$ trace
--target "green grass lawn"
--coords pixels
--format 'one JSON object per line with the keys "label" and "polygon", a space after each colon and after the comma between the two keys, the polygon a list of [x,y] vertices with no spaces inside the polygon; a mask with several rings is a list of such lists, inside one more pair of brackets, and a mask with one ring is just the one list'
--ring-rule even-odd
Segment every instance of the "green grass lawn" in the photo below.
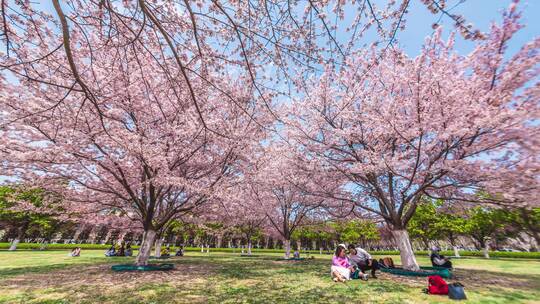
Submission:
{"label": "green grass lawn", "polygon": [[[279,254],[261,254],[255,257],[241,257],[237,254],[225,253],[215,253],[205,254],[190,252],[184,257],[174,257],[166,261],[175,263],[176,269],[168,272],[140,272],[118,273],[109,270],[112,264],[133,262],[134,258],[105,258],[102,251],[85,250],[79,258],[67,257],[68,251],[22,251],[14,252],[0,251],[0,303],[331,303],[454,303],[445,296],[424,295],[421,291],[427,284],[427,278],[400,277],[381,273],[378,279],[371,279],[367,282],[355,280],[345,284],[332,282],[329,275],[330,255],[315,255],[315,259],[297,262],[279,261]],[[457,279],[448,281],[461,281],[465,286],[469,300],[461,303],[540,303],[540,260],[500,259],[487,260],[476,258],[455,260]],[[423,265],[428,265],[428,258],[420,255],[417,260]],[[394,261],[399,262],[399,257],[393,255]]]}

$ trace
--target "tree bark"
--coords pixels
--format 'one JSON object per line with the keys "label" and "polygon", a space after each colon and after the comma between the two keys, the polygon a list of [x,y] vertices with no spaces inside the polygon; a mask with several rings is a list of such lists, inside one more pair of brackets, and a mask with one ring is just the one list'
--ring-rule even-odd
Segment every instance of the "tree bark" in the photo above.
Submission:
{"label": "tree bark", "polygon": [[420,269],[415,257],[411,244],[409,236],[407,231],[404,229],[402,230],[393,230],[392,233],[397,243],[398,247],[400,251],[401,260],[403,268],[408,270],[417,271]]}
{"label": "tree bark", "polygon": [[163,239],[161,238],[155,240],[155,252],[154,256],[157,257],[161,257],[161,248],[163,243]]}
{"label": "tree bark", "polygon": [[455,257],[460,257],[459,251],[457,246],[453,246],[454,254]]}
{"label": "tree bark", "polygon": [[82,225],[78,227],[77,228],[74,234],[73,239],[73,240],[76,244],[78,240],[80,235],[83,231],[86,228],[84,227],[86,226]]}
{"label": "tree bark", "polygon": [[483,240],[483,252],[484,258],[488,259],[490,258],[489,253],[490,242],[490,238],[486,237]]}
{"label": "tree bark", "polygon": [[17,248],[17,246],[21,239],[23,239],[27,228],[27,225],[24,225],[18,229],[17,237],[13,240],[10,246],[9,251],[15,251]]}
{"label": "tree bark", "polygon": [[107,233],[103,242],[103,244],[107,244],[108,241],[112,234],[112,230],[109,229],[107,232]]}
{"label": "tree bark", "polygon": [[221,248],[222,246],[222,242],[223,236],[219,234],[218,236],[217,234],[217,241],[216,248]]}
{"label": "tree bark", "polygon": [[285,259],[289,259],[290,258],[291,248],[291,243],[290,239],[284,240],[284,244],[285,254]]}
{"label": "tree bark", "polygon": [[156,232],[151,229],[144,231],[142,243],[139,249],[139,251],[136,260],[136,265],[147,265],[150,255],[152,247],[154,243],[156,236]]}
{"label": "tree bark", "polygon": [[247,253],[248,255],[252,255],[252,244],[251,240],[248,240],[248,244]]}
{"label": "tree bark", "polygon": [[97,231],[96,227],[93,227],[89,235],[89,239],[91,244],[95,244],[95,242],[97,235]]}
{"label": "tree bark", "polygon": [[18,242],[19,244],[20,240],[19,238],[15,238],[11,243],[9,250],[10,251],[15,251],[17,248]]}

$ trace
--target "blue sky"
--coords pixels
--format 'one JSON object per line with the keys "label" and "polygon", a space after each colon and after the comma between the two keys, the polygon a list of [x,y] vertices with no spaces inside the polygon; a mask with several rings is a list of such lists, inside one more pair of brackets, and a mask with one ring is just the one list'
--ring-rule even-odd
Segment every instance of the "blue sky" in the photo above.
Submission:
{"label": "blue sky", "polygon": [[[425,37],[433,33],[431,25],[437,21],[440,15],[434,15],[426,9],[425,5],[419,0],[411,0],[406,29],[398,35],[400,46],[411,56],[418,55]],[[467,21],[473,23],[475,29],[478,29],[484,32],[488,31],[492,22],[500,23],[502,14],[500,13],[509,6],[511,2],[510,0],[467,0],[456,6],[451,12],[463,15]],[[540,0],[529,0],[527,1],[521,1],[518,5],[518,10],[522,12],[522,22],[526,27],[519,31],[510,42],[509,47],[509,53],[515,53],[521,45],[540,35]],[[456,42],[456,50],[462,54],[466,54],[472,50],[474,46],[474,42],[464,40],[459,36]],[[454,29],[452,20],[447,17],[443,17],[440,22],[444,27],[447,38],[449,31]],[[447,0],[447,7],[451,7],[460,2],[460,0]]]}

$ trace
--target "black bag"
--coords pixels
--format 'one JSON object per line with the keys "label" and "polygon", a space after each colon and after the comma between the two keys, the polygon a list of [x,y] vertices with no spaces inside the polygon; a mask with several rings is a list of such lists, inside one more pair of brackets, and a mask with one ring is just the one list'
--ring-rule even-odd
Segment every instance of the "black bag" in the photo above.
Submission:
{"label": "black bag", "polygon": [[461,283],[457,282],[458,283],[453,283],[448,285],[448,295],[450,299],[461,300],[463,300],[467,299],[467,298],[465,294],[464,287]]}

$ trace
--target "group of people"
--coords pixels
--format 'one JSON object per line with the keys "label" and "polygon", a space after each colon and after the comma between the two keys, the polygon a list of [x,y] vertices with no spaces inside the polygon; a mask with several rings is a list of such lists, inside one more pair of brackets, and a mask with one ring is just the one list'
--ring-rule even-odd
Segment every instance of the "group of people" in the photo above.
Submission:
{"label": "group of people", "polygon": [[[169,245],[165,246],[167,247],[161,249],[161,257],[170,257],[171,255],[171,250]],[[184,250],[183,246],[180,246],[177,250],[175,254],[175,256],[183,256],[184,254]]]}
{"label": "group of people", "polygon": [[[385,261],[378,262],[365,250],[359,247],[355,247],[354,245],[345,246],[344,244],[339,244],[336,249],[335,254],[332,260],[331,273],[332,279],[336,282],[344,282],[353,279],[357,279],[368,280],[368,275],[365,271],[371,270],[371,278],[377,278],[376,271],[382,266],[386,268],[393,268],[393,261],[388,258],[390,263],[385,263]],[[434,247],[430,256],[432,266],[451,269],[453,267],[450,258],[440,254],[440,248]]]}
{"label": "group of people", "polygon": [[377,278],[376,271],[380,268],[378,262],[372,258],[372,256],[365,250],[359,247],[355,247],[354,245],[349,245],[348,248],[343,244],[337,246],[335,254],[332,260],[331,275],[334,281],[338,282],[343,282],[354,278],[358,278],[364,280],[368,280],[368,274],[365,272],[370,269],[372,278]]}
{"label": "group of people", "polygon": [[122,242],[117,251],[117,249],[115,245],[111,245],[111,247],[105,252],[105,256],[109,257],[116,256],[131,256],[133,255],[133,251],[130,244],[126,244]]}

